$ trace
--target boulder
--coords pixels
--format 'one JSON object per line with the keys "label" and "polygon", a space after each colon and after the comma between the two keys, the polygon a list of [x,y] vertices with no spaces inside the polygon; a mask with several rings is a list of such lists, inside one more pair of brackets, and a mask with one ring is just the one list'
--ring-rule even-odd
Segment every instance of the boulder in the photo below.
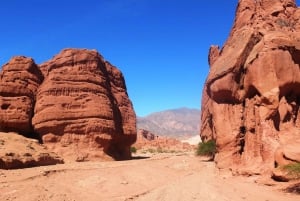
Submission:
{"label": "boulder", "polygon": [[64,162],[62,158],[61,158],[56,154],[48,150],[45,146],[40,144],[38,140],[27,138],[16,133],[6,133],[0,132],[0,169],[10,169],[25,168],[39,166],[52,165],[59,164]]}
{"label": "boulder", "polygon": [[[128,96],[125,81],[121,71],[108,62],[95,50],[77,49],[65,49],[59,54],[39,66],[34,63],[33,59],[21,56],[15,57],[2,67],[0,74],[0,132],[15,132],[30,138],[37,139],[47,147],[47,149],[56,153],[67,161],[106,160],[119,160],[131,158],[130,147],[136,140],[136,116],[131,102]],[[5,168],[13,168],[19,165],[5,165]],[[2,160],[1,164],[4,168],[3,163],[8,164]],[[16,160],[9,155],[10,160]]]}
{"label": "boulder", "polygon": [[210,71],[205,84],[202,97],[201,132],[201,137],[204,142],[211,139],[216,140],[217,150],[215,161],[220,168],[229,168],[239,174],[254,174],[271,173],[273,168],[293,161],[300,162],[299,158],[300,146],[299,141],[300,129],[299,116],[300,96],[300,24],[299,19],[300,11],[294,0],[263,0],[259,1],[251,0],[239,0],[234,24],[228,39],[221,50],[212,45],[209,56]]}
{"label": "boulder", "polygon": [[32,121],[35,132],[38,133],[43,142],[49,149],[54,151],[68,160],[84,161],[85,160],[93,160],[98,158],[115,159],[130,159],[130,145],[134,143],[136,139],[136,119],[132,104],[127,95],[125,83],[122,73],[116,68],[104,60],[102,56],[96,51],[83,49],[65,49],[49,61],[40,65],[45,78],[37,93],[34,114]]}

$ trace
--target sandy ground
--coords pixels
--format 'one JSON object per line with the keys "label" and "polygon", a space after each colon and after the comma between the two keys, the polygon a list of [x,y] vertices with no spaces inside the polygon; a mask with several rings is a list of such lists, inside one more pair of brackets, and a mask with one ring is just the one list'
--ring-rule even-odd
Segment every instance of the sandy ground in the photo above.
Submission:
{"label": "sandy ground", "polygon": [[31,168],[20,170],[0,170],[0,201],[7,201],[15,200],[24,201],[90,201],[187,201],[191,200],[240,201],[293,201],[300,200],[300,196],[283,192],[280,190],[282,183],[271,186],[255,183],[256,178],[250,177],[234,177],[227,173],[221,172],[215,168],[214,163],[210,162],[206,162],[202,159],[191,154],[160,154],[144,159],[139,159],[128,161],[112,162],[91,162],[64,164],[52,166]]}

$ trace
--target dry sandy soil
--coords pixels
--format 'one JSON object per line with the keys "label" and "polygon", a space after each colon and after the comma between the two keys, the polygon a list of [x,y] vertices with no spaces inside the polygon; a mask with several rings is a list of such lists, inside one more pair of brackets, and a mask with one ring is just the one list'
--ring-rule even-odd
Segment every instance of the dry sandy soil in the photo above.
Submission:
{"label": "dry sandy soil", "polygon": [[19,170],[0,170],[0,201],[7,201],[15,200],[26,201],[54,201],[125,201],[187,201],[192,200],[241,201],[293,201],[300,200],[300,196],[295,194],[285,193],[281,190],[284,184],[279,182],[274,186],[269,186],[261,184],[255,183],[256,177],[234,177],[227,173],[221,172],[215,168],[214,163],[210,162],[206,162],[190,153],[190,154],[158,154],[145,159],[115,162],[91,162],[64,164],[60,165],[31,168]]}

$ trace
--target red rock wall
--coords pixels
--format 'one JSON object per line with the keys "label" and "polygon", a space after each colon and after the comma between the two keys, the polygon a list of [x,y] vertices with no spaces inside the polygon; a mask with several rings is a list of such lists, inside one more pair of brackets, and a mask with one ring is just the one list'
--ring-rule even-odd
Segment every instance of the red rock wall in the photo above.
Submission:
{"label": "red rock wall", "polygon": [[[36,69],[27,70],[35,76],[37,70],[44,79],[43,82],[34,82],[33,86],[23,83],[26,88],[20,88],[20,93],[24,93],[30,89],[30,96],[28,95],[32,100],[22,96],[22,101],[15,102],[15,94],[4,93],[3,90],[9,88],[4,85],[2,80],[11,79],[19,79],[20,73],[11,75],[6,73],[6,66],[3,67],[1,87],[0,95],[4,94],[21,108],[25,107],[19,115],[16,111],[12,112],[2,109],[0,115],[11,115],[7,118],[12,122],[11,126],[2,126],[2,119],[1,124],[2,131],[30,132],[36,133],[47,147],[65,158],[65,160],[75,160],[79,161],[88,160],[92,160],[100,158],[112,159],[128,159],[131,157],[130,150],[130,145],[134,143],[136,139],[136,119],[133,107],[126,91],[125,81],[121,72],[103,59],[101,55],[97,52],[92,50],[76,49],[66,49],[49,61],[42,64],[38,69],[31,59],[30,61]],[[26,127],[17,125],[20,114],[26,118]],[[26,69],[22,62],[19,68]],[[16,85],[14,82],[15,89],[10,91],[16,91]]]}
{"label": "red rock wall", "polygon": [[299,160],[300,150],[299,112],[300,98],[300,18],[300,9],[297,8],[294,0],[263,0],[259,1],[251,0],[240,0],[237,8],[235,22],[229,37],[221,51],[214,45],[210,50],[209,60],[211,68],[207,78],[202,97],[201,136],[203,140],[216,139],[218,151],[215,160],[220,168],[230,168],[241,174],[252,174],[269,172],[276,166]]}
{"label": "red rock wall", "polygon": [[9,131],[18,132],[26,136],[33,137],[34,132],[31,123],[31,119],[33,115],[33,111],[35,103],[35,97],[37,89],[41,83],[43,79],[43,77],[38,67],[31,58],[21,57],[14,57],[6,64],[2,67],[2,71],[0,73],[0,131],[7,132]]}

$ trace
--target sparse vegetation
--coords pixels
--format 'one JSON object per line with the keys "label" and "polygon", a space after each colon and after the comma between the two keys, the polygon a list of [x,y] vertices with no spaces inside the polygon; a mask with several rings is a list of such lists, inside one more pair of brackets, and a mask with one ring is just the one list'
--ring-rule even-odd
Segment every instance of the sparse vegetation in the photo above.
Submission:
{"label": "sparse vegetation", "polygon": [[150,153],[155,153],[156,151],[157,150],[151,148],[146,151]]}
{"label": "sparse vegetation", "polygon": [[200,156],[207,156],[214,157],[214,156],[216,152],[216,144],[214,140],[210,140],[206,142],[200,142],[198,145],[197,151],[196,154]]}
{"label": "sparse vegetation", "polygon": [[161,147],[157,147],[159,148],[149,148],[141,151],[141,153],[145,154],[148,153],[154,154],[158,153],[156,154],[165,153],[179,153],[184,152],[179,150],[174,150],[164,149]]}
{"label": "sparse vegetation", "polygon": [[300,163],[295,163],[291,164],[283,166],[283,169],[289,173],[287,174],[289,174],[294,177],[296,178],[294,179],[300,179]]}
{"label": "sparse vegetation", "polygon": [[132,153],[136,153],[137,151],[136,147],[132,147],[134,146],[130,147],[131,154]]}
{"label": "sparse vegetation", "polygon": [[161,153],[166,152],[160,147],[158,147],[157,150],[158,153]]}

